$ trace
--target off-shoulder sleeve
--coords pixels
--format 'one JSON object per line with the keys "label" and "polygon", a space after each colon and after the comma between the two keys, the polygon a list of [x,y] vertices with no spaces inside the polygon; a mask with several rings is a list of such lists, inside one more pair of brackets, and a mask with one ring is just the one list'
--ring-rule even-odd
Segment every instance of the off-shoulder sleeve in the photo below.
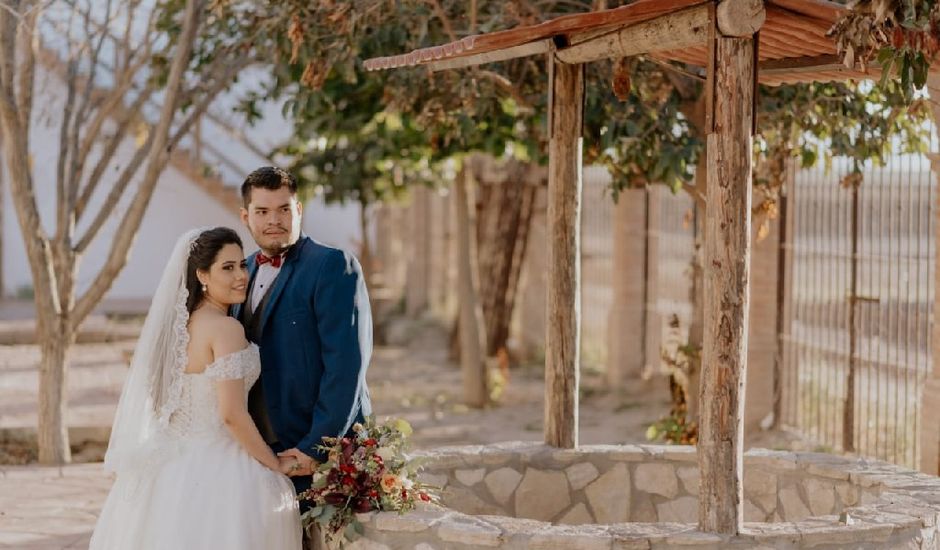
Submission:
{"label": "off-shoulder sleeve", "polygon": [[247,378],[258,363],[260,359],[257,347],[252,345],[243,349],[221,357],[216,360],[206,368],[205,375],[209,378],[215,380],[231,380]]}

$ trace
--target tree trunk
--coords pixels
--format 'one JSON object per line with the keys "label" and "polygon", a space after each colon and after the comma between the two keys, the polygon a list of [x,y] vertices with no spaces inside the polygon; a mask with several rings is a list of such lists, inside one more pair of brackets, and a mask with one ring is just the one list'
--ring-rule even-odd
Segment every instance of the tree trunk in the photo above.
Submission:
{"label": "tree trunk", "polygon": [[522,264],[528,242],[528,236],[537,186],[530,181],[532,172],[538,168],[530,163],[511,161],[496,169],[507,173],[497,181],[487,181],[484,176],[487,171],[482,164],[493,160],[478,155],[469,165],[478,183],[477,211],[479,215],[476,234],[479,256],[480,295],[487,337],[486,356],[492,357],[506,347]]}
{"label": "tree trunk", "polygon": [[359,258],[363,273],[364,280],[366,284],[366,288],[372,288],[372,277],[374,270],[371,245],[369,234],[370,216],[371,212],[369,208],[369,204],[365,202],[360,202],[360,208],[359,217],[361,236]]}
{"label": "tree trunk", "polygon": [[737,534],[743,525],[743,424],[749,294],[752,136],[755,93],[755,46],[753,35],[742,38],[719,36],[713,40],[714,55],[709,65],[707,87],[713,106],[706,144],[708,152],[707,222],[704,263],[704,303],[705,311],[700,433],[698,455],[700,468],[699,527],[702,531]]}
{"label": "tree trunk", "polygon": [[2,300],[6,294],[4,254],[4,238],[6,234],[4,227],[5,201],[5,188],[3,178],[3,167],[1,162],[0,165],[0,300]]}
{"label": "tree trunk", "polygon": [[456,210],[458,254],[459,333],[460,339],[460,356],[465,404],[472,407],[482,407],[486,404],[488,395],[487,391],[486,366],[484,352],[486,348],[483,316],[478,297],[479,283],[477,269],[476,231],[476,220],[472,189],[469,171],[464,166],[456,177],[454,194]]}
{"label": "tree trunk", "polygon": [[558,63],[549,53],[549,97],[550,121],[548,211],[547,221],[549,230],[549,271],[547,305],[545,393],[545,443],[556,447],[573,448],[578,447],[578,422],[580,331],[580,235],[582,180],[582,136],[584,89],[584,66]]}
{"label": "tree trunk", "polygon": [[691,359],[688,385],[686,389],[687,405],[686,412],[688,420],[698,422],[700,409],[699,396],[701,385],[701,352],[703,348],[704,326],[704,297],[703,246],[706,241],[706,228],[707,204],[701,199],[707,192],[707,151],[703,151],[696,165],[696,191],[693,195],[694,205],[694,248],[690,266],[692,283],[690,289],[690,299],[692,310],[687,344],[693,349],[698,350],[698,354]]}
{"label": "tree trunk", "polygon": [[38,435],[39,462],[43,464],[64,464],[71,461],[71,453],[69,445],[66,408],[67,404],[67,365],[69,347],[74,343],[74,335],[71,330],[68,318],[61,315],[41,314],[38,326],[41,354],[39,376],[39,402]]}

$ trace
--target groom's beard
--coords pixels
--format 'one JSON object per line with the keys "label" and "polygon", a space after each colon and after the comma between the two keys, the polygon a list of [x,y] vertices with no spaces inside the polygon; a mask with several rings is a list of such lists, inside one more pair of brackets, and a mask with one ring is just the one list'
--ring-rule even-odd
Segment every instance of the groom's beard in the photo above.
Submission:
{"label": "groom's beard", "polygon": [[276,233],[272,234],[266,234],[274,228],[269,228],[259,235],[253,235],[258,246],[269,255],[281,254],[288,250],[299,238],[299,230],[295,235],[288,229],[278,227]]}

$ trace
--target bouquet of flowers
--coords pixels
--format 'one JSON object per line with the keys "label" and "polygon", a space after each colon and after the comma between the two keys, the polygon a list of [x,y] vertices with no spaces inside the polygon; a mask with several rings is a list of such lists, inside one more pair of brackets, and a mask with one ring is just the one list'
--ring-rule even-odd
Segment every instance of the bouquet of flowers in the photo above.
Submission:
{"label": "bouquet of flowers", "polygon": [[415,480],[420,467],[417,461],[406,457],[407,438],[412,432],[411,426],[403,419],[388,420],[382,424],[377,424],[373,415],[362,424],[353,425],[354,437],[323,438],[324,444],[318,447],[327,453],[328,459],[314,471],[312,487],[298,496],[301,501],[309,500],[313,507],[302,515],[303,526],[309,534],[314,524],[319,525],[328,543],[341,537],[340,544],[345,540],[354,541],[363,532],[355,514],[373,511],[396,511],[403,513],[414,509],[419,502],[437,502],[437,496],[432,494],[433,488]]}

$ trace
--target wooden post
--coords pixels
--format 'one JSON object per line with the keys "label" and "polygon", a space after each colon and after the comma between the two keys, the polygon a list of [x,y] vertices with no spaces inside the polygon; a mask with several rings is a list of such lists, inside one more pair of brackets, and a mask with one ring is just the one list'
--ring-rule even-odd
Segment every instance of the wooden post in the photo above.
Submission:
{"label": "wooden post", "polygon": [[789,374],[787,367],[789,356],[787,347],[790,332],[792,284],[792,255],[789,248],[793,233],[793,224],[789,198],[794,182],[795,163],[789,161],[786,167],[786,178],[783,192],[780,198],[780,216],[777,251],[777,273],[775,334],[776,342],[774,361],[773,398],[773,418],[772,429],[779,429],[783,424],[785,393],[787,389],[786,381]]}
{"label": "wooden post", "polygon": [[[935,292],[932,308],[934,313],[931,328],[932,363],[930,372],[921,389],[921,400],[919,408],[918,470],[933,475],[940,475],[940,320],[940,292]],[[934,130],[940,138],[940,75],[931,74],[927,83],[929,101],[934,124]],[[935,235],[934,246],[940,244],[940,198],[932,210],[934,218]],[[940,181],[940,150],[930,153],[931,166],[935,177]],[[940,254],[936,254],[934,284],[940,283]]]}
{"label": "wooden post", "polygon": [[550,120],[548,205],[549,249],[549,271],[547,309],[544,434],[546,443],[555,447],[576,448],[578,444],[578,403],[580,336],[580,231],[582,180],[582,141],[581,137],[584,95],[584,68],[581,64],[567,65],[559,62],[549,53],[549,98]]}
{"label": "wooden post", "polygon": [[479,287],[477,254],[475,202],[470,172],[464,164],[457,175],[454,186],[454,199],[456,210],[458,257],[458,281],[460,356],[463,384],[464,403],[468,406],[480,408],[486,405],[488,399],[486,373],[485,354],[486,347],[484,322],[478,291]]}
{"label": "wooden post", "polygon": [[[710,101],[707,131],[707,210],[704,264],[704,310],[705,314],[702,369],[700,431],[698,458],[700,467],[699,526],[702,531],[729,534],[738,534],[743,524],[743,425],[748,316],[751,233],[752,138],[756,79],[756,46],[753,34],[740,37],[723,35],[719,29],[729,29],[720,21],[721,13],[715,16],[706,89]],[[743,27],[739,19],[734,28]]]}
{"label": "wooden post", "polygon": [[430,190],[421,184],[412,188],[411,227],[411,248],[412,254],[407,273],[405,302],[407,315],[411,317],[417,317],[424,313],[428,306],[428,298],[430,251],[429,219],[430,209]]}

